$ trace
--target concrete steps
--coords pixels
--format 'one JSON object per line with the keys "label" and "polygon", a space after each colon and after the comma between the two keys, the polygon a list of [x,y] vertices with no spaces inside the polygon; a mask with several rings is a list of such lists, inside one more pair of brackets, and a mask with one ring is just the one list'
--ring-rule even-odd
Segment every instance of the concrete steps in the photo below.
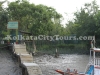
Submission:
{"label": "concrete steps", "polygon": [[34,63],[33,60],[33,56],[27,52],[26,47],[26,45],[20,44],[14,44],[13,47],[14,45],[13,49],[14,48],[13,52],[16,57],[17,57],[19,66],[23,67],[22,68],[22,75],[42,75],[42,72],[38,64]]}

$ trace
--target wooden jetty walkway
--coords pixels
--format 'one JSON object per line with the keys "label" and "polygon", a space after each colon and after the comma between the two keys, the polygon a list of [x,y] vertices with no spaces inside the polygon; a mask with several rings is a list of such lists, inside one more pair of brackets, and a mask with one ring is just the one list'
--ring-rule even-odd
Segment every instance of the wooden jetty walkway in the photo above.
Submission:
{"label": "wooden jetty walkway", "polygon": [[33,56],[27,52],[26,47],[26,45],[22,44],[13,44],[13,50],[12,51],[14,56],[17,58],[19,66],[22,68],[22,75],[42,75],[42,72],[38,64],[34,63],[33,60]]}

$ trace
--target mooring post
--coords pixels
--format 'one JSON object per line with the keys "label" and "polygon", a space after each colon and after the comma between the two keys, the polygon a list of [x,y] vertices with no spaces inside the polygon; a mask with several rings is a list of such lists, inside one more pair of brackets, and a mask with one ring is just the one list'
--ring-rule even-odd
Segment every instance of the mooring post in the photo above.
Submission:
{"label": "mooring post", "polygon": [[58,52],[57,47],[56,49],[55,56],[57,59],[59,55]]}

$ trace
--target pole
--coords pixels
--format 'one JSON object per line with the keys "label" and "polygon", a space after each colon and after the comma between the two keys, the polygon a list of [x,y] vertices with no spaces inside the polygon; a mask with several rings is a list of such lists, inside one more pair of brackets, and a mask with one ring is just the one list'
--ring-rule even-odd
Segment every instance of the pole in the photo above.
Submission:
{"label": "pole", "polygon": [[91,49],[90,51],[90,55],[89,62],[91,59]]}
{"label": "pole", "polygon": [[[7,32],[8,30],[8,35],[10,35],[10,30],[8,28]],[[8,44],[10,44],[10,40],[8,38]]]}
{"label": "pole", "polygon": [[94,41],[94,49],[95,47],[95,34],[93,39]]}
{"label": "pole", "polygon": [[95,51],[93,51],[93,55],[94,63],[94,68],[95,66]]}

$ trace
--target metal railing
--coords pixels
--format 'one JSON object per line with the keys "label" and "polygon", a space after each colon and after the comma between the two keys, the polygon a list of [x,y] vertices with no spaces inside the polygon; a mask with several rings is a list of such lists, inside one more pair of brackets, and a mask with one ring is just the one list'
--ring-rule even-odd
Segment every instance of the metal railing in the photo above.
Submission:
{"label": "metal railing", "polygon": [[85,69],[85,72],[83,73],[86,73],[90,66],[91,65],[93,65],[93,59],[91,59],[87,65]]}
{"label": "metal railing", "polygon": [[95,58],[94,60],[95,64],[93,65],[97,66],[100,66],[100,58]]}

